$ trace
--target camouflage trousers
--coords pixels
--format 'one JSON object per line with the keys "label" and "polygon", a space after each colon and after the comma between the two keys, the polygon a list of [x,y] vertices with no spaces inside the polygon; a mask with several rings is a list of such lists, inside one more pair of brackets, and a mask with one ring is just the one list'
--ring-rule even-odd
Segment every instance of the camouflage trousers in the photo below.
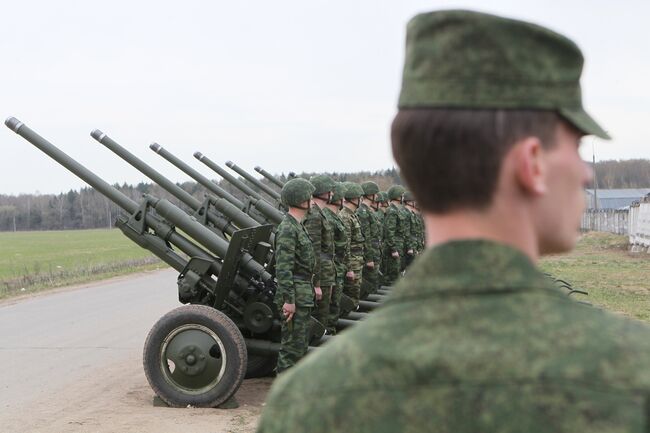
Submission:
{"label": "camouflage trousers", "polygon": [[353,269],[355,275],[354,279],[348,279],[346,276],[344,279],[343,289],[342,293],[348,295],[354,302],[355,309],[357,307],[360,299],[361,293],[361,269]]}
{"label": "camouflage trousers", "polygon": [[277,372],[280,373],[296,364],[307,352],[309,341],[309,336],[311,307],[296,306],[296,310],[291,321],[287,322],[282,318],[281,331],[281,347],[278,355],[277,368]]}
{"label": "camouflage trousers", "polygon": [[386,251],[383,257],[383,261],[384,277],[383,285],[389,286],[393,285],[398,278],[400,274],[401,262],[401,256],[396,258],[391,255],[390,251]]}
{"label": "camouflage trousers", "polygon": [[336,334],[336,327],[338,320],[340,316],[340,302],[342,293],[339,285],[334,285],[331,289],[331,296],[329,306],[329,312],[328,319],[326,325],[326,329],[328,334],[332,335]]}
{"label": "camouflage trousers", "polygon": [[364,265],[362,272],[361,292],[360,295],[361,299],[364,299],[370,294],[376,293],[379,286],[379,274],[378,269],[379,263],[375,263],[375,268],[369,268]]}
{"label": "camouflage trousers", "polygon": [[331,297],[332,291],[332,287],[325,287],[321,286],[322,294],[322,299],[317,302],[313,315],[321,324],[327,328],[330,312]]}

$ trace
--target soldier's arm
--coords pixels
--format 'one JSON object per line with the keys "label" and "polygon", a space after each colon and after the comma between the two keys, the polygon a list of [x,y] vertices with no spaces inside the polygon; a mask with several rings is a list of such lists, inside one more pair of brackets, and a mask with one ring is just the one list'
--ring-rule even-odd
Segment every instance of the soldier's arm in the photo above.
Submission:
{"label": "soldier's arm", "polygon": [[320,256],[321,250],[322,224],[320,213],[314,211],[314,207],[311,207],[303,223],[311,240],[313,246],[315,257],[316,257],[314,269],[314,287],[320,287],[321,273],[321,268],[320,264],[321,260]]}
{"label": "soldier's arm", "polygon": [[288,226],[281,224],[276,235],[276,249],[275,253],[276,267],[277,290],[276,295],[276,305],[281,305],[280,300],[282,303],[295,304],[295,290],[293,276],[295,261],[296,235],[294,231]]}

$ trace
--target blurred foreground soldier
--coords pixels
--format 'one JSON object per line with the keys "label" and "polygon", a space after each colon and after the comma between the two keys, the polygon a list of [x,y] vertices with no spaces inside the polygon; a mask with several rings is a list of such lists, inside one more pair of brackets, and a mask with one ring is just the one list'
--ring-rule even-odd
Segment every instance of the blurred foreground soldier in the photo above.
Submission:
{"label": "blurred foreground soldier", "polygon": [[360,203],[355,212],[359,220],[364,238],[364,264],[361,279],[362,283],[361,288],[361,298],[365,298],[368,294],[375,293],[378,288],[378,280],[380,263],[381,257],[379,249],[379,223],[373,211],[366,201],[372,205],[379,190],[378,186],[375,182],[369,181],[361,184],[363,192],[363,199]]}
{"label": "blurred foreground soldier", "polygon": [[392,285],[399,276],[401,268],[401,262],[403,254],[404,239],[403,230],[403,222],[404,216],[400,216],[400,211],[398,206],[401,206],[401,200],[404,193],[404,188],[400,185],[393,185],[387,192],[387,198],[390,204],[386,209],[383,224],[383,250],[382,257],[384,262],[382,267],[384,276],[384,285]]}
{"label": "blurred foreground soldier", "polygon": [[392,298],[360,324],[345,332],[273,385],[261,422],[260,432],[571,432],[646,432],[650,423],[650,326],[573,301],[535,266],[540,255],[568,251],[574,247],[584,206],[584,189],[592,174],[578,153],[581,136],[591,134],[608,139],[608,135],[582,108],[579,80],[584,59],[575,44],[557,33],[529,23],[464,11],[446,11],[419,15],[408,24],[405,63],[399,110],[391,129],[393,152],[405,180],[412,189],[426,222],[428,247],[394,288]]}
{"label": "blurred foreground soldier", "polygon": [[332,287],[335,283],[334,250],[333,228],[323,211],[331,196],[336,184],[332,179],[324,175],[318,175],[310,177],[310,182],[315,188],[312,197],[313,204],[305,218],[304,225],[312,241],[317,261],[314,283],[317,303],[314,316],[318,320],[326,327],[330,311],[331,293]]}
{"label": "blurred foreground soldier", "polygon": [[361,281],[362,276],[361,272],[364,265],[364,239],[359,220],[355,213],[356,209],[359,205],[363,192],[361,186],[352,182],[343,182],[344,194],[343,206],[338,215],[345,227],[348,243],[348,249],[347,260],[345,264],[346,270],[344,280],[343,293],[350,297],[354,303],[354,308],[357,307],[360,299]]}
{"label": "blurred foreground soldier", "polygon": [[306,354],[308,347],[309,326],[311,309],[314,305],[314,290],[312,282],[316,260],[312,243],[306,230],[301,223],[310,208],[310,201],[314,187],[306,179],[296,178],[286,182],[281,191],[281,202],[289,208],[286,216],[278,226],[275,239],[275,249],[277,288],[275,299],[276,306],[280,308],[281,326],[281,347],[278,357],[277,372],[279,373],[291,367]]}
{"label": "blurred foreground soldier", "polygon": [[339,183],[334,182],[334,189],[326,206],[322,209],[325,216],[330,223],[333,229],[333,236],[335,251],[334,262],[336,273],[335,284],[332,289],[329,315],[326,328],[328,334],[336,334],[336,325],[341,313],[341,298],[346,270],[345,265],[347,263],[349,251],[348,242],[345,226],[337,214],[341,208],[344,192],[343,186]]}

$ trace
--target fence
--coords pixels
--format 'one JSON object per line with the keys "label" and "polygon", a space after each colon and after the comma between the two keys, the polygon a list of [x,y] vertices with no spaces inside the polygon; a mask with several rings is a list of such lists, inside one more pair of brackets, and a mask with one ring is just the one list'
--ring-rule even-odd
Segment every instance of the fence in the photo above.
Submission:
{"label": "fence", "polygon": [[629,212],[625,210],[604,209],[600,210],[589,209],[582,215],[581,228],[584,231],[600,231],[613,233],[621,235],[629,235]]}

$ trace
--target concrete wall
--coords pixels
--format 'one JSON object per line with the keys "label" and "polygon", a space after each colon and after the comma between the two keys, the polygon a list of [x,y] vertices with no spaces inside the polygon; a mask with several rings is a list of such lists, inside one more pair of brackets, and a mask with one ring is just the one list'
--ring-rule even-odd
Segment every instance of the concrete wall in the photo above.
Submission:
{"label": "concrete wall", "polygon": [[626,210],[618,210],[608,209],[598,210],[588,209],[583,215],[581,225],[581,229],[585,231],[600,231],[613,233],[621,235],[629,235],[629,212]]}
{"label": "concrete wall", "polygon": [[646,197],[640,202],[636,203],[630,207],[629,226],[629,240],[632,251],[643,251],[650,252],[650,198]]}

